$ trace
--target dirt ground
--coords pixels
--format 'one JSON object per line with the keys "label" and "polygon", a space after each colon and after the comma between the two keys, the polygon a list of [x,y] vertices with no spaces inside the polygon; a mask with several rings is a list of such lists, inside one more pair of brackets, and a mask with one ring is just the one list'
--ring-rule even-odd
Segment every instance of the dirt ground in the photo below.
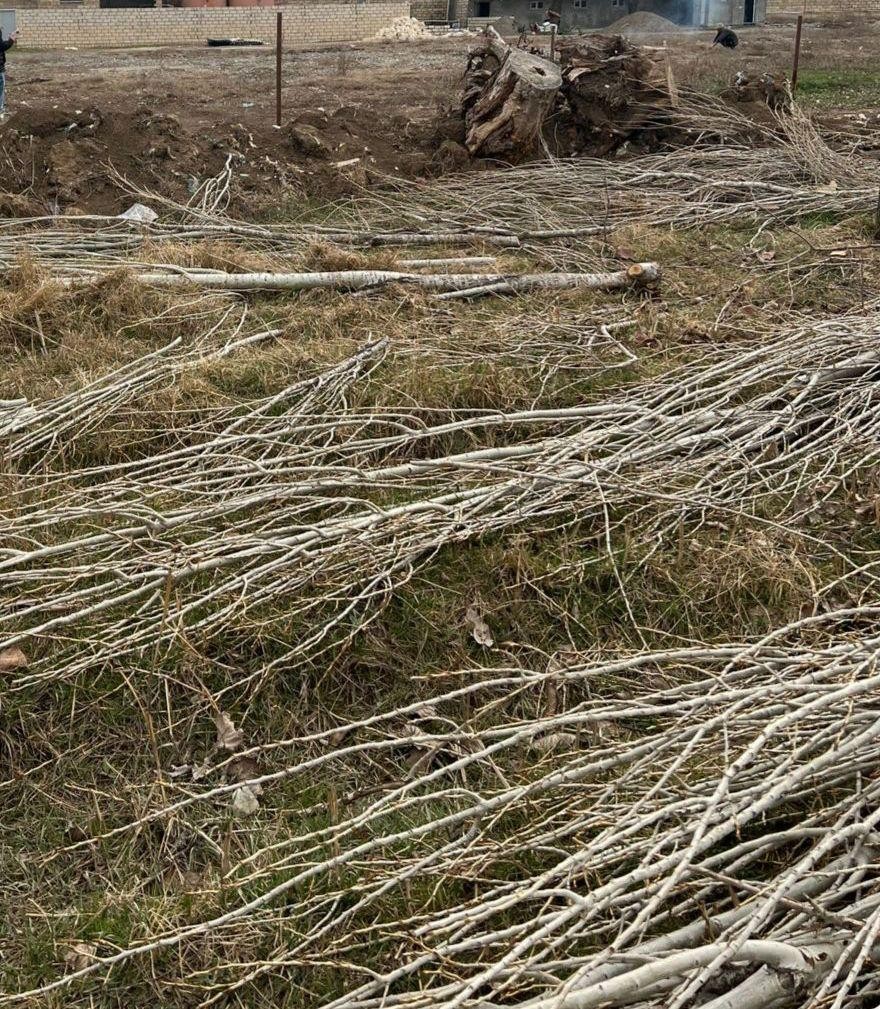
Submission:
{"label": "dirt ground", "polygon": [[[287,195],[332,196],[384,174],[412,177],[424,173],[444,117],[444,103],[456,103],[455,75],[464,58],[459,40],[445,40],[425,45],[349,47],[284,53],[283,129],[275,129],[274,53],[267,48],[94,50],[40,52],[21,50],[8,63],[9,117],[1,128],[0,187],[15,196],[6,200],[5,212],[100,212],[121,210],[127,198],[109,178],[107,164],[137,184],[185,201],[198,182],[219,171],[232,152],[242,200],[267,207]],[[358,158],[354,165],[335,165]]]}
{"label": "dirt ground", "polygon": [[[109,165],[137,185],[184,202],[205,178],[218,172],[232,153],[238,182],[236,198],[252,213],[273,214],[294,200],[324,200],[392,176],[416,178],[451,166],[437,163],[436,152],[443,140],[460,138],[457,106],[465,53],[472,40],[460,37],[419,43],[364,43],[284,53],[283,126],[274,128],[274,60],[271,48],[16,51],[8,62],[9,116],[0,128],[0,212],[8,214],[119,212],[132,201],[113,178]],[[734,52],[711,47],[712,33],[687,31],[634,36],[640,43],[669,46],[680,85],[719,90],[739,69],[784,72],[789,66],[793,29],[788,23],[743,30],[741,47]],[[865,36],[851,26],[811,24],[804,37],[804,69],[820,71],[845,66],[852,72],[872,70],[877,60],[853,39]]]}

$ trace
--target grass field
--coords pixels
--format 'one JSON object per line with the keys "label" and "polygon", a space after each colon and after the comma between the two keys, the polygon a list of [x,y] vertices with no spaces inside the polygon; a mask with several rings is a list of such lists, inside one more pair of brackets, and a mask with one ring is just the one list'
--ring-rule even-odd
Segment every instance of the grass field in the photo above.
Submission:
{"label": "grass field", "polygon": [[[0,400],[4,536],[0,548],[0,753],[0,903],[3,911],[0,1004],[113,1007],[378,1005],[342,997],[422,955],[432,944],[418,929],[510,883],[532,880],[601,834],[599,821],[566,835],[563,813],[581,802],[573,785],[528,797],[557,763],[575,778],[579,763],[659,734],[663,713],[621,716],[606,732],[565,729],[566,740],[507,750],[443,779],[444,769],[509,728],[699,679],[690,662],[655,659],[632,674],[605,665],[656,652],[761,640],[778,628],[871,600],[878,539],[876,463],[869,420],[843,409],[826,462],[810,453],[827,433],[796,428],[760,447],[724,426],[728,414],[797,409],[799,372],[835,361],[835,339],[814,331],[851,315],[875,318],[878,260],[870,195],[849,205],[755,219],[746,211],[725,223],[659,226],[634,220],[593,237],[517,248],[432,246],[425,256],[494,255],[499,273],[533,272],[563,263],[615,270],[635,260],[662,263],[665,278],[658,292],[533,291],[514,298],[443,302],[401,286],[356,296],[331,292],[231,294],[143,287],[134,277],[140,262],[236,271],[389,267],[412,250],[345,250],[315,239],[281,251],[231,239],[147,245],[133,262],[85,286],[59,284],[57,266],[23,250],[0,293],[0,398],[28,402],[36,420]],[[499,936],[424,969],[411,992],[473,976],[507,951],[502,937],[605,878],[588,864],[532,905],[502,904],[490,922]],[[806,70],[801,98],[815,108],[865,107],[876,101],[869,73]],[[720,754],[696,750],[680,757],[683,819],[690,785],[719,772]],[[873,192],[858,181],[835,185],[806,171],[796,184],[813,196]],[[775,827],[806,821],[817,805],[796,795],[769,819]],[[515,1005],[545,989],[537,967],[497,998]],[[371,200],[338,206],[322,222],[342,226],[377,211]],[[461,841],[454,815],[475,797],[489,804]],[[560,950],[574,962],[605,944],[579,934]],[[644,462],[632,461],[668,427],[680,441]],[[220,357],[218,347],[267,329],[276,334]],[[555,452],[579,477],[554,488]],[[108,968],[28,996],[104,959]],[[681,416],[706,437],[695,448],[676,425]],[[711,371],[742,357],[744,379]],[[495,796],[518,787],[517,802],[491,807]],[[547,674],[583,665],[596,670],[583,677]],[[110,374],[106,394],[91,396],[90,383]],[[343,375],[331,369],[374,347]],[[628,417],[643,408],[651,423],[637,429]],[[394,998],[407,989],[398,978],[383,989]],[[623,803],[631,780],[604,800]],[[594,777],[600,791],[613,780],[607,768]],[[752,874],[772,878],[770,856]],[[405,712],[442,693],[427,711]]]}

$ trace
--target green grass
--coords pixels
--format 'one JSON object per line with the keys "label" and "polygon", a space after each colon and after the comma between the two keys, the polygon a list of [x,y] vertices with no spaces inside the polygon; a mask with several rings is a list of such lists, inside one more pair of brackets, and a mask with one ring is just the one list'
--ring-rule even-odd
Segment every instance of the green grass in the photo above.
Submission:
{"label": "green grass", "polygon": [[875,70],[841,68],[837,69],[816,69],[802,67],[798,76],[797,96],[800,101],[817,108],[863,109],[880,105],[880,74]]}
{"label": "green grass", "polygon": [[[158,780],[176,765],[200,763],[211,750],[214,729],[204,696],[257,673],[310,630],[290,616],[291,597],[229,623],[208,642],[182,628],[179,642],[136,663],[127,658],[71,683],[0,696],[0,743],[13,774],[2,792],[4,841],[0,847],[0,905],[7,909],[0,991],[30,987],[60,972],[71,941],[95,942],[103,953],[182,924],[198,921],[289,877],[290,868],[270,869],[258,885],[224,877],[227,865],[291,834],[328,826],[330,788],[371,796],[405,779],[406,754],[336,762],[329,773],[293,777],[267,790],[257,817],[234,821],[223,802],[194,808],[89,849],[43,858],[84,834],[97,834],[142,816],[165,802]],[[638,537],[643,515],[622,516],[609,557],[601,524],[551,522],[444,546],[383,602],[367,628],[317,661],[279,668],[255,698],[246,690],[228,692],[225,704],[252,744],[311,733],[437,692],[457,669],[477,679],[483,667],[504,661],[543,670],[554,653],[575,649],[598,654],[759,635],[799,616],[834,565],[809,544],[744,521],[728,529],[688,526],[651,551]],[[759,246],[776,252],[772,264],[757,259],[752,228],[707,228],[681,233],[632,228],[613,238],[663,262],[668,277],[661,299],[627,302],[636,324],[624,334],[641,358],[636,366],[548,377],[513,357],[450,366],[443,347],[492,346],[493,335],[515,316],[526,330],[601,307],[618,308],[617,298],[576,293],[451,307],[438,314],[428,300],[392,291],[374,298],[255,296],[248,304],[259,325],[279,320],[285,332],[275,343],[200,369],[173,389],[158,390],[77,441],[63,461],[93,464],[137,458],[167,435],[174,410],[205,411],[271,393],[348,355],[370,335],[390,338],[390,356],[372,378],[352,389],[350,401],[365,410],[406,403],[425,421],[444,419],[450,410],[504,410],[602,401],[638,383],[649,385],[675,365],[701,359],[721,340],[754,340],[756,314],[806,310],[834,314],[858,301],[852,275],[836,268],[802,283],[789,261],[813,244],[828,246],[857,241],[867,222],[818,215],[796,227],[765,229]],[[166,294],[139,294],[121,281],[96,305],[78,296],[43,305],[39,278],[24,271],[0,297],[0,396],[52,396],[168,340],[168,327],[155,321],[168,305]],[[204,984],[220,981],[217,960],[261,958],[298,937],[290,907],[337,884],[322,878],[295,892],[263,935],[214,936],[112,974],[109,985],[87,984],[46,1002],[47,1006],[112,1009],[121,1004],[191,1009],[200,994],[174,981],[188,971],[205,969]],[[308,1007],[342,989],[336,968],[320,964],[269,976],[241,993],[240,1006]],[[440,890],[429,875],[386,901],[409,912],[474,891],[474,881],[452,880]],[[850,535],[851,501],[845,495],[824,519],[823,535],[843,544]],[[479,606],[499,646],[490,654],[472,639],[463,616],[471,603]],[[409,455],[467,450],[472,436],[459,434],[418,445]],[[32,352],[29,334],[37,310],[50,343],[46,354]],[[268,755],[261,766],[273,771],[305,755],[295,747]],[[487,877],[514,878],[520,866],[506,862],[486,866]],[[531,715],[543,699],[532,695],[512,700],[510,710]],[[396,353],[430,337],[436,349],[415,356]],[[858,530],[858,549],[876,550],[876,534]],[[228,257],[215,247],[199,254],[206,266]],[[506,771],[524,781],[534,769],[514,762]],[[479,435],[500,444],[524,432]],[[622,685],[591,682],[593,697]],[[191,337],[198,326],[180,322],[175,332]],[[368,948],[351,954],[373,967]],[[877,279],[869,258],[866,284]]]}

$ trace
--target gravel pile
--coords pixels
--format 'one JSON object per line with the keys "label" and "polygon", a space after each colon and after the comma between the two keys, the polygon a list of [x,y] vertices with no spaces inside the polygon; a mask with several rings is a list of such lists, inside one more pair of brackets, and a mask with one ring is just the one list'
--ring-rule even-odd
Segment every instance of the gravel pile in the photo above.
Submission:
{"label": "gravel pile", "polygon": [[681,26],[657,14],[646,11],[640,11],[623,16],[605,29],[610,32],[621,34],[629,32],[660,33],[678,32],[683,30]]}

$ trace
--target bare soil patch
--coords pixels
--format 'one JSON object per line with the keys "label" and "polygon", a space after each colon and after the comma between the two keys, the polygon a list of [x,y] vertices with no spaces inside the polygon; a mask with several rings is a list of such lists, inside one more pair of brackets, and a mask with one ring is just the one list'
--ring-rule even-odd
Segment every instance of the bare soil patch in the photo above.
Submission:
{"label": "bare soil patch", "polygon": [[[57,213],[118,213],[132,201],[114,176],[182,202],[202,180],[217,173],[231,154],[236,165],[238,210],[269,216],[294,203],[323,202],[396,178],[418,178],[464,167],[459,146],[463,132],[458,109],[466,52],[474,40],[460,37],[393,44],[370,42],[284,53],[283,127],[274,128],[274,61],[271,49],[148,48],[106,51],[16,51],[9,60],[8,75],[11,115],[0,127],[3,155],[0,164],[0,210],[11,215]],[[712,32],[677,30],[664,37],[678,85],[720,93],[740,70],[753,76],[787,72],[793,27],[785,23],[741,31],[741,46],[734,52],[711,47]],[[809,87],[811,72],[823,112],[834,115],[834,73],[871,73],[876,61],[846,26],[809,24],[805,33],[803,73]],[[658,34],[648,32],[641,40],[656,47]],[[627,37],[641,38],[631,25]]]}

